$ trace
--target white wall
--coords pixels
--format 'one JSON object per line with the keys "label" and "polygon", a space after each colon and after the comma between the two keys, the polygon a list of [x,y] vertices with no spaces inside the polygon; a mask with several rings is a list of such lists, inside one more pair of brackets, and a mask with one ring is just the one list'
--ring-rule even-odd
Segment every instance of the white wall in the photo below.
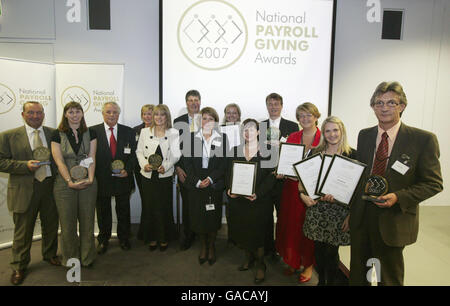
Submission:
{"label": "white wall", "polygon": [[[332,113],[340,117],[346,123],[351,144],[355,147],[358,130],[376,124],[376,119],[369,107],[369,99],[377,84],[384,80],[397,80],[403,84],[409,103],[403,117],[405,123],[437,133],[441,149],[441,162],[444,178],[450,177],[450,138],[445,134],[450,127],[448,118],[450,95],[450,0],[380,0],[383,8],[405,8],[404,35],[401,41],[381,40],[381,23],[368,23],[366,16],[368,8],[364,0],[338,0],[337,13],[334,81]],[[2,0],[4,15],[0,17],[0,56],[47,62],[84,62],[121,63],[125,66],[123,123],[133,126],[138,124],[141,104],[158,103],[159,89],[158,71],[159,59],[159,0],[111,0],[111,31],[89,31],[86,10],[86,0],[81,0],[81,23],[67,23],[65,0],[45,0],[40,1],[30,0]],[[428,205],[450,205],[450,192],[445,191],[429,200]],[[132,222],[139,222],[140,206],[136,194],[132,197]]]}
{"label": "white wall", "polygon": [[[350,143],[356,147],[358,131],[363,128],[376,125],[376,118],[369,106],[369,100],[376,86],[382,81],[399,81],[403,86],[408,99],[408,105],[401,119],[407,124],[434,132],[438,137],[441,153],[441,163],[444,179],[450,177],[450,139],[447,133],[450,127],[448,116],[450,108],[448,103],[450,96],[450,0],[380,0],[382,8],[405,9],[403,40],[381,40],[382,23],[369,23],[366,18],[367,11],[371,8],[365,6],[367,1],[355,0],[340,0],[337,6],[337,13],[332,113],[342,119],[346,125]],[[445,188],[443,192],[425,202],[431,205],[450,205],[450,192]]]}

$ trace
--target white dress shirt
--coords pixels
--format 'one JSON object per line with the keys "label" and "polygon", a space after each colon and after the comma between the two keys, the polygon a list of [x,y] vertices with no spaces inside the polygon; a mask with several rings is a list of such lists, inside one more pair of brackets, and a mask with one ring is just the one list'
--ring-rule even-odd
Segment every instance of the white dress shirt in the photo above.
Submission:
{"label": "white dress shirt", "polygon": [[[106,134],[107,142],[108,140],[108,145],[110,145],[110,141],[111,133],[110,126],[105,123],[104,124]],[[117,123],[113,128],[114,137],[115,137],[117,144],[117,140],[118,126]]]}
{"label": "white dress shirt", "polygon": [[[204,137],[202,128],[200,129],[195,136],[196,137],[202,139],[202,167],[203,169],[207,169],[209,165],[209,161],[211,152],[211,147],[215,141],[214,140],[214,139],[219,138],[221,138],[220,134],[215,130],[213,130],[212,134],[208,140]],[[196,185],[198,189],[201,182],[201,180],[199,180]],[[212,179],[208,177],[212,185],[214,183]]]}

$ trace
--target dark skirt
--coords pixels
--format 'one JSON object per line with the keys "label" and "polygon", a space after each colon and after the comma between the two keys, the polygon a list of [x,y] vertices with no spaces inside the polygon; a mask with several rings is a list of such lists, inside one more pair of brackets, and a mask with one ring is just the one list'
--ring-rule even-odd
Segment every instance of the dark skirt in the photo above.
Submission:
{"label": "dark skirt", "polygon": [[330,244],[335,246],[346,245],[350,245],[350,231],[344,232],[342,230],[342,225],[349,212],[349,208],[339,204],[326,202],[322,201],[318,201],[316,205],[307,208],[305,222],[304,221],[303,231],[306,237],[312,240]]}
{"label": "dark skirt", "polygon": [[176,233],[173,215],[173,202],[172,181],[172,177],[164,178],[159,178],[157,173],[153,172],[151,180],[142,176],[142,185],[144,197],[142,201],[142,205],[141,222],[139,232],[142,233],[142,238],[145,244],[154,241],[167,242],[176,238]]}
{"label": "dark skirt", "polygon": [[268,200],[257,200],[253,202],[241,197],[235,199],[229,198],[229,230],[231,239],[241,248],[251,251],[255,251],[259,248],[264,247],[264,243],[266,236],[266,228],[269,222],[271,222],[271,215],[273,212],[272,203]]}
{"label": "dark skirt", "polygon": [[[193,190],[189,190],[189,213],[191,229],[194,233],[200,234],[204,234],[218,231],[221,227],[222,211],[222,198],[223,190],[215,191],[210,187],[207,188],[203,189],[196,188]],[[214,204],[214,210],[207,210],[205,206],[211,202]]]}

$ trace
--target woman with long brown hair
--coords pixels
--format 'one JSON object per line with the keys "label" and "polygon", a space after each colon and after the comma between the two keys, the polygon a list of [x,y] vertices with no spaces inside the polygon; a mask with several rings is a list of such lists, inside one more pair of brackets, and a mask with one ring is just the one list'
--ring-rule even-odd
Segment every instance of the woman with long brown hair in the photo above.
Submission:
{"label": "woman with long brown hair", "polygon": [[[87,128],[82,107],[78,102],[70,102],[64,106],[62,118],[57,130],[53,133],[51,144],[52,154],[58,169],[58,173],[54,186],[54,195],[61,226],[61,243],[63,263],[67,265],[67,260],[71,258],[79,258],[82,266],[92,266],[96,256],[94,230],[96,197],[97,193],[97,184],[94,176],[95,166],[95,157],[97,145],[96,135]],[[84,170],[86,176],[74,178],[70,171],[76,166],[80,170]],[[79,224],[79,237],[77,231]]]}

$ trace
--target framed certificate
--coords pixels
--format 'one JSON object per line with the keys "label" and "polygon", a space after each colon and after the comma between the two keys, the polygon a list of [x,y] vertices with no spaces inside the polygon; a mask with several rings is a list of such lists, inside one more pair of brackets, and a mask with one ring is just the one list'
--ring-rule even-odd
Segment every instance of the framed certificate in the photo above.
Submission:
{"label": "framed certificate", "polygon": [[231,174],[231,184],[230,193],[235,195],[246,196],[252,196],[255,192],[257,166],[256,162],[233,161],[232,165]]}
{"label": "framed certificate", "polygon": [[355,191],[362,177],[362,175],[367,165],[358,161],[339,155],[334,155],[323,181],[319,189],[319,194],[322,195],[329,194],[333,195],[334,199],[339,202],[348,205],[354,196]]}
{"label": "framed certificate", "polygon": [[319,152],[293,165],[293,167],[301,185],[303,186],[303,189],[307,195],[313,199],[321,197],[315,194],[315,193],[319,175],[322,163],[322,156]]}
{"label": "framed certificate", "polygon": [[322,164],[321,166],[317,184],[316,187],[315,193],[316,195],[320,195],[319,193],[319,189],[323,182],[323,180],[331,162],[333,155],[325,154],[323,154],[322,157]]}
{"label": "framed certificate", "polygon": [[279,174],[291,177],[296,177],[296,174],[293,165],[297,163],[302,160],[304,155],[305,145],[301,144],[281,143],[279,150],[279,157],[278,164],[276,170],[276,174]]}

